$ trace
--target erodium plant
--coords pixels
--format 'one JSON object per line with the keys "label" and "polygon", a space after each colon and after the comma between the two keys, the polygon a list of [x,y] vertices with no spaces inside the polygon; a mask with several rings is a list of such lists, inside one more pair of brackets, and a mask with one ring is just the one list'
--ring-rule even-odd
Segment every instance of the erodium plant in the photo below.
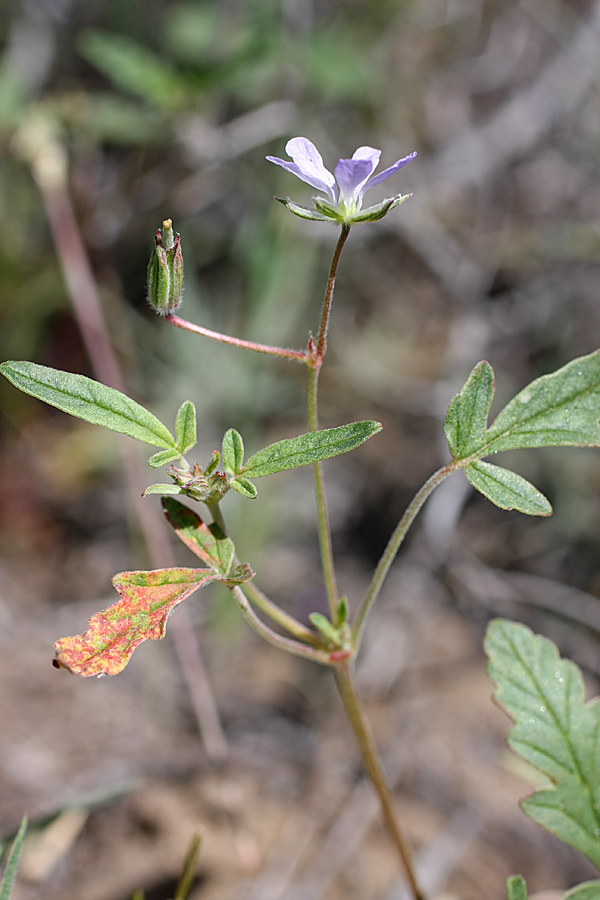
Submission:
{"label": "erodium plant", "polygon": [[[305,365],[307,374],[307,432],[246,454],[241,434],[230,428],[210,460],[199,463],[189,458],[197,440],[194,402],[186,400],[176,413],[174,433],[146,409],[118,391],[90,379],[27,362],[4,362],[0,370],[17,388],[68,413],[157,448],[147,463],[153,470],[168,465],[168,482],[149,485],[144,494],[160,494],[165,517],[179,538],[201,562],[199,566],[123,572],[112,579],[120,600],[92,617],[85,633],[56,641],[55,665],[83,677],[121,672],[136,647],[145,640],[163,638],[170,610],[204,586],[216,581],[226,585],[246,621],[264,639],[283,650],[331,668],[369,776],[380,799],[382,813],[416,900],[423,898],[389,786],[355,687],[354,668],[367,620],[393,562],[416,515],[436,487],[449,476],[461,470],[473,487],[499,507],[537,516],[551,515],[551,503],[530,483],[513,471],[484,460],[504,450],[553,446],[600,446],[600,350],[533,381],[506,405],[489,426],[488,417],[494,393],[494,373],[488,361],[479,362],[448,408],[444,429],[451,457],[419,490],[396,526],[352,619],[347,600],[338,593],[324,486],[323,461],[354,449],[377,434],[382,426],[373,420],[319,429],[318,398],[319,374],[326,355],[328,327],[338,264],[352,224],[378,220],[411,196],[398,194],[372,207],[362,208],[366,191],[393,176],[416,155],[411,153],[376,175],[381,151],[361,146],[350,159],[339,159],[333,174],[326,169],[315,145],[299,136],[285,145],[290,160],[266,157],[320,192],[311,208],[281,199],[288,211],[305,219],[338,224],[340,231],[328,275],[319,330],[302,351],[246,341],[204,329],[174,315],[181,301],[183,262],[179,237],[167,219],[157,234],[148,272],[149,300],[168,323],[204,337]],[[513,750],[543,773],[552,785],[523,800],[522,811],[600,866],[600,703],[585,701],[582,675],[573,662],[561,659],[554,644],[517,623],[497,619],[490,624],[485,643],[496,700],[515,722],[508,739]],[[309,627],[294,618],[255,586],[255,574],[248,564],[239,560],[219,503],[231,489],[250,501],[257,497],[255,480],[309,464],[313,467],[323,576],[330,614],[312,613]],[[575,900],[600,899],[600,880],[575,887],[566,896]],[[525,900],[528,891],[521,876],[512,876],[507,883],[508,900]],[[181,498],[204,505],[207,522]]]}

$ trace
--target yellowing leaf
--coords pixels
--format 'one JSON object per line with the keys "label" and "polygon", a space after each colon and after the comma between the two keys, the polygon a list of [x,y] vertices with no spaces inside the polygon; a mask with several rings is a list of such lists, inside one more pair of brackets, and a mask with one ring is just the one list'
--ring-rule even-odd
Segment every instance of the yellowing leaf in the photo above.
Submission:
{"label": "yellowing leaf", "polygon": [[135,571],[119,573],[111,580],[121,598],[118,602],[91,617],[87,631],[82,634],[60,639],[55,643],[56,657],[54,663],[58,668],[65,668],[75,674],[85,677],[104,675],[116,675],[124,669],[136,647],[147,639],[158,640],[164,638],[168,616],[173,608],[199,588],[216,579],[215,573],[207,569],[173,568],[150,571]]}

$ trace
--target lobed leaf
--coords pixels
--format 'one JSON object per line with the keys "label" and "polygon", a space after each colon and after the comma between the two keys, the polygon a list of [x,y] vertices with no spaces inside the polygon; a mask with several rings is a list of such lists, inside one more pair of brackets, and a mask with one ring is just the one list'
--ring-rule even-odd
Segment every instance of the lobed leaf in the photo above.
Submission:
{"label": "lobed leaf", "polygon": [[222,530],[217,526],[207,526],[197,514],[184,504],[171,498],[164,498],[161,502],[166,519],[180,540],[194,553],[221,576],[226,576],[230,572],[235,552],[233,542],[223,534]]}
{"label": "lobed leaf", "polygon": [[553,782],[553,788],[538,790],[520,803],[525,813],[563,841],[584,853],[596,866],[600,866],[600,705],[597,698],[586,704],[583,680],[579,668],[571,661],[560,658],[557,648],[550,640],[536,635],[524,625],[500,619],[490,622],[484,647],[489,658],[488,674],[496,686],[495,699],[515,722],[507,741],[515,752],[542,772]]}
{"label": "lobed leaf", "polygon": [[243,464],[244,448],[242,437],[235,429],[231,428],[225,433],[222,444],[222,459],[224,471],[230,476],[235,476],[239,474],[242,469]]}
{"label": "lobed leaf", "polygon": [[362,421],[334,428],[307,433],[294,438],[277,442],[259,451],[248,460],[242,470],[244,475],[256,478],[308,465],[336,456],[354,449],[381,430],[381,424],[373,421]]}
{"label": "lobed leaf", "polygon": [[196,412],[194,404],[190,401],[185,401],[179,408],[176,419],[176,445],[179,453],[183,456],[197,444],[197,435]]}
{"label": "lobed leaf", "polygon": [[511,449],[552,446],[600,446],[600,350],[574,360],[555,372],[538,378],[518,394],[499,414],[487,432],[485,454]]}
{"label": "lobed leaf", "polygon": [[0,365],[0,370],[11,383],[21,390],[61,410],[81,419],[154,446],[172,450],[175,446],[174,439],[166,427],[150,412],[122,393],[84,376],[61,371],[25,361],[8,361]]}
{"label": "lobed leaf", "polygon": [[494,393],[494,373],[489,363],[482,360],[472,371],[466,383],[461,390],[450,402],[446,417],[444,430],[453,459],[461,459],[468,457],[485,443],[487,420]]}
{"label": "lobed leaf", "polygon": [[167,620],[172,609],[194,592],[217,578],[215,573],[208,569],[173,568],[150,571],[136,571],[119,573],[111,581],[121,598],[118,602],[91,617],[86,633],[60,639],[55,644],[56,654],[55,665],[85,677],[104,675],[116,675],[124,669],[136,647],[147,639],[158,640],[164,638]]}
{"label": "lobed leaf", "polygon": [[552,507],[546,497],[526,479],[510,470],[481,461],[477,461],[468,465],[464,470],[467,479],[476,489],[497,506],[506,510],[514,509],[524,514],[542,516],[548,516],[552,514]]}

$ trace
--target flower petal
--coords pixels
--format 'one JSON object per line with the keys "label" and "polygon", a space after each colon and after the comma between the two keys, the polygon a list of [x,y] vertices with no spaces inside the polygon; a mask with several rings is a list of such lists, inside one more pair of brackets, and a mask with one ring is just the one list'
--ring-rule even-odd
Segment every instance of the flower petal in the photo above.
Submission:
{"label": "flower petal", "polygon": [[417,156],[418,153],[414,152],[399,160],[391,166],[371,178],[365,190],[369,190],[373,187],[385,180]]}
{"label": "flower petal", "polygon": [[356,159],[340,159],[336,165],[335,176],[340,189],[340,204],[351,204],[358,206],[364,186],[369,179],[374,168],[372,159]]}
{"label": "flower petal", "polygon": [[290,140],[286,145],[286,151],[294,162],[290,162],[274,157],[266,156],[267,160],[279,165],[316,189],[326,193],[335,204],[336,200],[335,178],[324,166],[322,158],[319,152],[312,142],[303,137],[297,137]]}

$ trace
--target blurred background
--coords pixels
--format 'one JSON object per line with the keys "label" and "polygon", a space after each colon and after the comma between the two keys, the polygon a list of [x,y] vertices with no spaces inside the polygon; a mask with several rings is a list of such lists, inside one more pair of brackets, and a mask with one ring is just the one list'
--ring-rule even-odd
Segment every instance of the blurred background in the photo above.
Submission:
{"label": "blurred background", "polygon": [[[171,425],[183,399],[197,404],[200,437],[196,459],[204,465],[229,426],[242,432],[248,452],[305,430],[303,368],[178,332],[151,312],[145,298],[145,270],[158,224],[169,215],[182,236],[186,269],[184,317],[238,337],[302,348],[319,323],[321,298],[336,234],[327,224],[300,222],[273,200],[274,194],[309,203],[311,189],[263,159],[283,155],[287,138],[304,134],[318,146],[329,169],[364,143],[382,149],[382,167],[417,149],[419,157],[384,187],[415,196],[379,223],[354,227],[341,264],[321,396],[323,427],[371,417],[384,423],[381,435],[325,467],[341,588],[356,605],[392,528],[421,482],[449,458],[441,430],[448,401],[482,357],[492,362],[497,378],[496,410],[532,379],[598,347],[600,246],[600,2],[596,0],[85,0],[2,0],[0,76],[0,358],[33,360],[119,385]],[[54,639],[83,631],[90,614],[116,600],[109,579],[120,570],[193,562],[161,529],[158,499],[138,496],[156,477],[133,444],[46,407],[0,383],[0,831],[9,835],[25,812],[36,827],[25,852],[16,900],[125,900],[142,887],[148,900],[172,897],[189,838],[198,828],[205,837],[193,897],[205,900],[393,900],[402,896],[398,870],[327,672],[281,654],[249,633],[224,589],[206,590],[173,613],[166,641],[142,645],[123,675],[84,681],[51,668]],[[535,783],[503,747],[508,721],[491,703],[480,642],[492,615],[516,617],[551,637],[579,663],[597,693],[600,580],[600,458],[596,450],[537,450],[506,459],[550,498],[556,515],[541,521],[497,510],[456,475],[433,497],[407,542],[376,608],[359,666],[360,685],[431,896],[501,899],[507,874],[522,872],[532,890],[567,887],[594,874],[590,865],[521,815],[516,803]],[[324,607],[309,471],[261,479],[256,502],[228,496],[224,511],[241,559],[253,565],[261,588],[300,618]]]}

